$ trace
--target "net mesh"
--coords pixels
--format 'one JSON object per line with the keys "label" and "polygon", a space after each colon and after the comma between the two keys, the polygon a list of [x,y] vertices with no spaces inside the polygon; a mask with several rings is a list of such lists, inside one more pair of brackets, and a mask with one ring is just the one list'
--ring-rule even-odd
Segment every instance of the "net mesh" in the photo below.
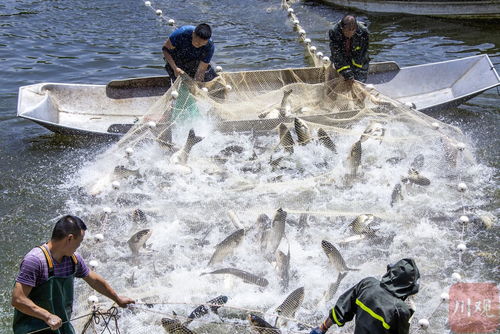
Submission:
{"label": "net mesh", "polygon": [[[90,228],[107,236],[104,241],[91,236],[82,249],[83,256],[105,264],[95,270],[112,279],[114,288],[144,303],[120,314],[120,333],[156,332],[160,327],[174,333],[249,333],[257,327],[266,327],[265,333],[277,333],[275,326],[296,333],[323,320],[326,309],[346,287],[362,277],[335,267],[330,269],[331,281],[320,283],[310,273],[329,266],[330,253],[324,258],[318,240],[327,239],[352,261],[372,273],[371,260],[406,255],[410,246],[428,258],[420,262],[422,272],[438,276],[442,274],[442,259],[405,239],[398,239],[393,229],[409,231],[409,224],[430,224],[423,217],[445,210],[430,203],[425,207],[415,204],[431,176],[437,177],[443,168],[461,171],[475,163],[458,144],[466,139],[458,128],[440,122],[378,92],[374,88],[357,82],[348,84],[326,66],[308,68],[230,73],[222,73],[213,81],[202,85],[185,76],[180,76],[130,131],[84,171],[86,201],[78,203]],[[230,302],[204,317],[186,320],[203,295],[218,294],[223,289],[230,297]],[[90,290],[79,295],[76,314],[87,313]],[[457,207],[458,197],[449,194],[450,208]],[[296,288],[305,285],[305,296],[297,296]],[[101,322],[90,327],[98,333],[105,325]],[[74,324],[81,330],[88,319],[81,319]],[[353,332],[352,324],[348,324],[340,332]],[[280,303],[292,290],[295,295]],[[243,237],[234,231],[244,229]],[[259,295],[262,291],[274,291],[269,294]],[[90,169],[94,177],[85,176]]]}

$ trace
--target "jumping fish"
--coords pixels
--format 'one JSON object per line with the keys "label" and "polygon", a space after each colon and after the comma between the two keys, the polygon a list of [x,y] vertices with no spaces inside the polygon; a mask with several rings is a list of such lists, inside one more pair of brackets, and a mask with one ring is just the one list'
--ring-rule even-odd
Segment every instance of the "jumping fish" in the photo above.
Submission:
{"label": "jumping fish", "polygon": [[295,130],[297,134],[299,144],[304,145],[308,144],[312,139],[311,134],[309,128],[305,122],[299,118],[295,118],[294,120],[294,124]]}
{"label": "jumping fish", "polygon": [[368,126],[364,131],[360,138],[360,141],[363,142],[367,140],[371,137],[375,139],[379,140],[379,143],[382,143],[382,139],[385,133],[385,128],[380,123],[376,122],[371,122]]}
{"label": "jumping fish", "polygon": [[402,182],[406,183],[408,182],[419,185],[423,186],[427,186],[431,184],[430,180],[426,177],[422,175],[416,170],[412,168],[411,168],[407,177],[401,178]]}
{"label": "jumping fish", "polygon": [[284,291],[288,288],[289,280],[289,276],[290,254],[290,246],[288,243],[288,252],[286,256],[281,250],[277,250],[276,255],[276,268],[281,281],[280,282],[280,283]]}
{"label": "jumping fish", "polygon": [[265,241],[267,237],[268,230],[270,229],[271,223],[271,219],[265,214],[260,214],[257,219],[255,224],[256,230],[255,238],[260,245],[262,252],[264,249],[265,245]]}
{"label": "jumping fish", "polygon": [[228,274],[233,275],[242,279],[244,282],[257,285],[262,287],[266,287],[269,283],[267,279],[258,276],[245,271],[234,268],[222,268],[224,269],[219,269],[211,272],[203,273],[200,275],[215,274]]}
{"label": "jumping fish", "polygon": [[140,172],[136,169],[136,170],[129,169],[122,165],[121,165],[114,167],[113,175],[113,179],[115,180],[124,179],[132,176],[133,177],[140,178],[141,176]]}
{"label": "jumping fish", "polygon": [[280,242],[284,235],[286,220],[287,212],[280,207],[276,212],[270,229],[266,241],[266,245],[265,250],[267,254],[274,254],[279,246]]}
{"label": "jumping fish", "polygon": [[138,254],[140,248],[145,247],[146,242],[150,237],[152,233],[152,229],[145,229],[136,233],[128,240],[128,244],[133,254]]}
{"label": "jumping fish", "polygon": [[173,154],[170,158],[170,162],[173,164],[178,164],[185,165],[187,162],[189,155],[190,152],[193,146],[202,140],[204,138],[196,136],[194,131],[192,128],[189,132],[188,137],[184,146],[184,147],[179,150]]}
{"label": "jumping fish", "polygon": [[250,326],[256,333],[261,334],[281,334],[280,330],[278,328],[274,327],[267,322],[265,320],[258,316],[253,314],[249,314],[248,317],[248,321],[250,322]]}
{"label": "jumping fish", "polygon": [[284,148],[287,152],[292,153],[294,152],[293,145],[294,145],[294,141],[291,135],[290,131],[285,124],[281,123],[280,122],[279,129],[279,133],[280,143]]}
{"label": "jumping fish", "polygon": [[286,90],[283,92],[283,96],[279,110],[279,117],[283,118],[288,116],[289,112],[290,114],[291,107],[289,103],[288,104],[288,99],[292,92],[292,89],[288,89],[290,90]]}
{"label": "jumping fish", "polygon": [[218,314],[218,309],[223,305],[227,303],[228,299],[228,297],[222,295],[210,300],[205,304],[200,305],[193,310],[187,318],[187,319],[184,323],[184,325],[188,325],[190,323],[195,319],[202,317],[207,314],[209,313],[209,309],[212,313]]}
{"label": "jumping fish", "polygon": [[359,269],[347,267],[347,266],[344,259],[340,253],[334,245],[329,242],[325,240],[322,240],[321,245],[331,264],[336,268],[338,272],[353,271],[358,271]]}
{"label": "jumping fish", "polygon": [[195,334],[197,333],[193,331],[184,326],[178,319],[162,318],[161,321],[163,327],[166,331],[167,333],[172,334]]}
{"label": "jumping fish", "polygon": [[209,261],[208,265],[212,265],[216,263],[221,262],[227,256],[233,253],[233,252],[240,244],[243,239],[245,233],[244,229],[240,229],[231,234],[218,244],[215,247],[215,251]]}
{"label": "jumping fish", "polygon": [[376,232],[374,231],[370,225],[373,223],[376,217],[374,215],[370,214],[363,214],[358,216],[353,220],[349,226],[355,234],[372,234]]}
{"label": "jumping fish", "polygon": [[284,326],[288,323],[286,318],[293,318],[296,312],[301,305],[304,299],[304,287],[298,288],[288,295],[281,305],[277,308],[275,312],[279,315],[276,320],[275,326],[278,327]]}
{"label": "jumping fish", "polygon": [[318,138],[320,143],[330,150],[335,153],[337,153],[335,144],[334,143],[328,135],[324,129],[320,128],[317,131]]}
{"label": "jumping fish", "polygon": [[358,167],[360,166],[361,162],[362,149],[361,144],[361,140],[358,140],[357,142],[352,145],[348,159],[350,167],[351,175],[352,177],[356,177]]}
{"label": "jumping fish", "polygon": [[395,204],[404,199],[402,193],[402,187],[400,183],[397,183],[394,187],[391,196],[391,200],[390,204],[392,208],[394,205]]}
{"label": "jumping fish", "polygon": [[339,272],[336,281],[330,284],[327,290],[324,295],[324,301],[327,302],[331,300],[334,296],[340,284],[343,279],[347,274],[347,272]]}

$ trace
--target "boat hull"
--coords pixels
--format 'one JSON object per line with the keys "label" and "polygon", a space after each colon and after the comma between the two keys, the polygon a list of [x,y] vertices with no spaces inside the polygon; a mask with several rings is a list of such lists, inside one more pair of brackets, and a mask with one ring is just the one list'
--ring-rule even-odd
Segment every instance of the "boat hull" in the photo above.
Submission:
{"label": "boat hull", "polygon": [[500,1],[496,0],[484,1],[448,1],[444,0],[438,1],[421,1],[372,0],[320,0],[320,2],[326,3],[332,5],[346,7],[369,12],[380,13],[400,13],[416,15],[475,19],[479,18],[484,19],[496,19],[500,18]]}
{"label": "boat hull", "polygon": [[[19,87],[18,116],[35,122],[54,132],[69,135],[104,136],[110,138],[121,136],[131,128],[170,87],[169,77],[148,77],[113,81],[105,85],[95,85],[42,83]],[[500,79],[487,54],[453,60],[400,68],[395,62],[375,63],[371,65],[367,83],[373,84],[374,88],[390,98],[415,106],[418,111],[428,112],[456,106],[481,93],[500,84]],[[239,72],[227,72],[223,74],[237,83],[243,77],[250,83],[254,77],[258,87],[258,78],[267,78],[269,86],[276,87],[293,83],[295,79],[312,84],[323,82],[326,74],[332,69],[322,67],[309,68]],[[217,124],[220,131],[224,132],[252,130],[257,131],[266,131],[276,127],[284,119],[253,119],[225,120]],[[323,123],[340,115],[314,115],[310,117],[321,119]],[[348,112],[341,117],[349,118]]]}

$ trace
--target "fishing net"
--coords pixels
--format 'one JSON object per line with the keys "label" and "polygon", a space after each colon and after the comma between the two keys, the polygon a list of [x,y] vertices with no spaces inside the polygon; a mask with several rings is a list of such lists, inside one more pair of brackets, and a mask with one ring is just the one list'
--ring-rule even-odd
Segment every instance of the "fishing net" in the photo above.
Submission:
{"label": "fishing net", "polygon": [[[93,269],[108,279],[116,291],[136,299],[138,304],[117,314],[106,299],[96,302],[91,289],[81,283],[74,314],[88,314],[90,309],[99,309],[100,322],[85,317],[73,322],[76,328],[87,333],[113,332],[128,333],[160,332],[162,327],[169,333],[303,333],[322,322],[340,294],[366,276],[382,276],[387,264],[405,257],[414,257],[422,274],[422,289],[411,301],[417,306],[416,318],[429,318],[433,324],[428,333],[443,333],[446,328],[447,303],[439,295],[453,283],[452,272],[473,279],[481,272],[481,261],[476,257],[456,257],[456,241],[466,239],[467,232],[490,226],[492,215],[480,210],[483,181],[488,172],[475,162],[467,139],[459,129],[432,118],[378,92],[373,86],[346,82],[333,71],[327,59],[311,45],[292,10],[287,12],[313,66],[308,68],[222,73],[211,82],[201,84],[184,75],[179,77],[122,139],[81,170],[77,181],[80,191],[67,205],[85,220],[89,228],[81,253]],[[337,329],[338,333],[353,333],[353,323]],[[467,191],[460,185],[462,181],[472,185]],[[371,74],[384,69],[372,65]],[[412,332],[418,330],[417,322],[412,320]]]}
{"label": "fishing net", "polygon": [[[450,266],[449,260],[425,247],[436,236],[446,232],[450,237],[439,241],[443,249],[449,249],[452,237],[461,229],[435,224],[432,219],[454,220],[451,213],[462,207],[460,194],[450,185],[476,165],[463,143],[466,139],[457,128],[440,122],[378,92],[372,87],[356,82],[348,84],[326,66],[308,68],[232,73],[222,73],[213,81],[202,85],[182,75],[126,135],[80,173],[83,186],[77,207],[89,226],[88,242],[81,247],[83,257],[100,263],[95,270],[110,280],[117,291],[138,299],[139,305],[122,313],[119,319],[121,333],[155,332],[162,327],[194,328],[196,333],[246,333],[259,322],[249,320],[249,314],[259,315],[269,326],[296,332],[320,322],[341,292],[368,274],[383,274],[385,264],[401,257],[415,256],[422,272],[431,277],[443,277],[442,266]],[[204,317],[186,320],[196,306],[221,293],[229,297],[228,303]],[[329,263],[328,246],[321,251],[322,239],[335,246],[353,267],[362,268],[359,272],[344,271]],[[428,298],[445,287],[443,281],[435,279],[415,298]],[[80,293],[75,314],[86,313],[91,290]],[[302,286],[302,297],[284,297]],[[434,196],[446,197],[447,208],[433,200]],[[88,327],[98,332],[106,325],[102,322]],[[74,324],[81,329],[88,320],[82,318]],[[347,325],[341,332],[352,332],[352,325]]]}

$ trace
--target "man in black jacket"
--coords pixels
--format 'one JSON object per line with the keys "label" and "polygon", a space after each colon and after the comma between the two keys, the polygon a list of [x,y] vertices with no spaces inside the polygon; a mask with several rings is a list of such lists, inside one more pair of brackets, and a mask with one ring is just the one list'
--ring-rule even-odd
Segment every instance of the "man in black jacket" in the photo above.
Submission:
{"label": "man in black jacket", "polygon": [[318,327],[312,330],[309,334],[323,334],[327,332],[328,328],[335,324],[341,327],[356,316],[354,334],[409,334],[410,320],[414,312],[405,302],[406,298],[418,292],[420,275],[417,267],[413,259],[403,259],[387,267],[387,272],[380,281],[372,277],[365,278],[340,296],[336,304],[331,310],[326,320]]}
{"label": "man in black jacket", "polygon": [[370,58],[368,54],[369,40],[369,33],[365,25],[357,21],[353,15],[345,15],[329,32],[330,46],[332,63],[336,70],[347,80],[357,80],[362,82],[366,81]]}

